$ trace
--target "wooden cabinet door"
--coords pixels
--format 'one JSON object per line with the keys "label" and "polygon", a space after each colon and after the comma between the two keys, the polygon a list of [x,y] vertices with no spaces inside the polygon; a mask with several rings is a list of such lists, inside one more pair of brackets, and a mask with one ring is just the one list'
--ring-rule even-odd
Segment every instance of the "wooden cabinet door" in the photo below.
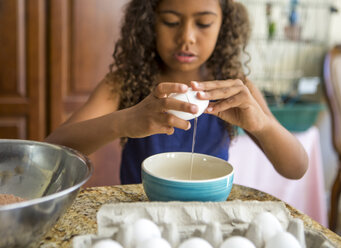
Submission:
{"label": "wooden cabinet door", "polygon": [[14,138],[19,139],[42,140],[46,135],[46,116],[45,112],[46,104],[45,100],[46,96],[46,69],[45,71],[46,45],[45,40],[46,6],[44,0],[0,0],[0,138]]}
{"label": "wooden cabinet door", "polygon": [[[50,56],[49,61],[49,87],[50,107],[49,115],[50,123],[49,130],[52,131],[64,121],[71,113],[85,102],[89,94],[109,70],[109,64],[112,63],[112,54],[114,50],[114,43],[117,39],[119,35],[119,27],[123,5],[128,0],[51,0],[49,7],[49,16],[50,20],[49,31],[49,52]],[[120,148],[117,141],[101,149],[89,157],[93,162],[95,167],[95,171],[88,185],[106,185],[119,183],[118,169],[120,161]]]}

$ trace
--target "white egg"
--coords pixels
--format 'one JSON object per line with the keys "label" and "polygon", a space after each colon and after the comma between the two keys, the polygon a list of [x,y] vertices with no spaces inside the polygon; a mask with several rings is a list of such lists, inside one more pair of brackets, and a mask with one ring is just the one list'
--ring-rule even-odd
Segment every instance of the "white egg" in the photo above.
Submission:
{"label": "white egg", "polygon": [[266,240],[270,238],[277,233],[283,231],[283,230],[282,226],[278,220],[272,213],[268,212],[263,212],[259,214],[258,214],[253,221],[255,223],[257,223],[259,227],[261,227],[262,232],[264,240]]}
{"label": "white egg", "polygon": [[158,238],[155,237],[148,239],[138,244],[137,244],[136,248],[171,248],[170,244],[164,239],[162,238]]}
{"label": "white egg", "polygon": [[257,247],[262,247],[266,241],[267,240],[279,232],[283,231],[283,229],[279,221],[278,220],[272,213],[268,212],[262,212],[255,217],[250,224],[245,236],[247,238],[253,242]]}
{"label": "white egg", "polygon": [[181,243],[178,248],[213,248],[206,240],[199,238],[190,238]]}
{"label": "white egg", "polygon": [[110,239],[106,239],[95,243],[92,247],[93,248],[122,248],[122,246],[117,242]]}
{"label": "white egg", "polygon": [[265,244],[265,248],[301,248],[301,247],[297,239],[290,233],[283,231],[284,232],[280,232],[273,236],[268,240],[267,240]]}
{"label": "white egg", "polygon": [[256,248],[256,247],[251,241],[246,238],[239,236],[232,236],[224,241],[220,246],[220,248]]}
{"label": "white egg", "polygon": [[169,97],[182,101],[187,102],[194,104],[198,106],[198,112],[195,114],[180,111],[174,110],[168,110],[168,113],[170,113],[182,119],[187,120],[194,119],[192,118],[198,117],[204,112],[207,107],[209,103],[209,100],[202,100],[198,99],[196,95],[198,91],[193,91],[192,88],[188,88],[188,91],[185,93],[175,93],[170,95]]}
{"label": "white egg", "polygon": [[138,219],[133,225],[132,233],[133,241],[132,243],[136,245],[146,240],[154,237],[159,238],[161,237],[161,233],[160,230],[157,225],[153,222],[147,219],[141,218],[143,219]]}

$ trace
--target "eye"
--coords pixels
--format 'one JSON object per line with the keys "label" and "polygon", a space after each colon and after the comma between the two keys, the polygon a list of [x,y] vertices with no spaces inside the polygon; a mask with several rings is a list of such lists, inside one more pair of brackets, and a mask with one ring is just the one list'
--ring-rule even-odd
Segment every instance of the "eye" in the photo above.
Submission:
{"label": "eye", "polygon": [[211,23],[199,23],[199,21],[196,25],[201,28],[208,28],[213,24]]}
{"label": "eye", "polygon": [[178,25],[180,23],[178,22],[171,22],[163,20],[162,22],[164,22],[162,23],[169,27],[174,27]]}

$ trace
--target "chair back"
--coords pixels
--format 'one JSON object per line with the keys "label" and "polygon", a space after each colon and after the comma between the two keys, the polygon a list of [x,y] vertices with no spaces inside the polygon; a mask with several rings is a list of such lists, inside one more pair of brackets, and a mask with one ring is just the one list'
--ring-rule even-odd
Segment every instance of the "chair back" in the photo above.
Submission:
{"label": "chair back", "polygon": [[324,82],[325,92],[330,111],[331,111],[332,127],[332,138],[334,147],[337,153],[341,156],[341,45],[336,46],[327,53],[324,63]]}

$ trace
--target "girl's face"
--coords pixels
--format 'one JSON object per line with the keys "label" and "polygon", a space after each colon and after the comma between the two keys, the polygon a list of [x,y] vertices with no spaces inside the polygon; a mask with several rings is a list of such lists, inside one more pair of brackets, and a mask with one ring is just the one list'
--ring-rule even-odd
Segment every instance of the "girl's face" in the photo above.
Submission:
{"label": "girl's face", "polygon": [[185,72],[198,70],[208,59],[214,50],[222,21],[222,11],[218,0],[162,0],[157,9],[156,18],[156,40],[157,50],[161,58],[167,67],[173,71]]}

